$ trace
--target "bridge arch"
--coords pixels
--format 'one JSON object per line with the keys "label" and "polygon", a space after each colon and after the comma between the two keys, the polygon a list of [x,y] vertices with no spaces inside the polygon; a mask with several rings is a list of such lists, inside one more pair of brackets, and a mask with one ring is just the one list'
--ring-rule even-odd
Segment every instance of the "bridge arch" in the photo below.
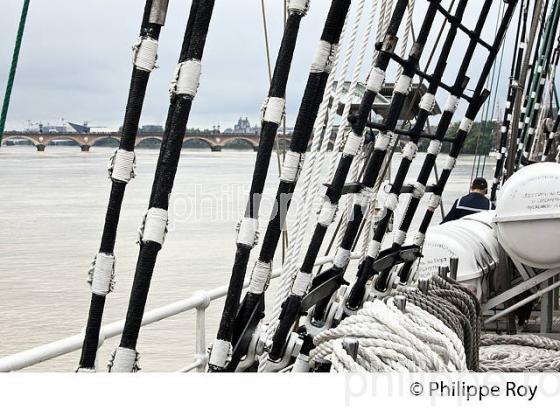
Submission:
{"label": "bridge arch", "polygon": [[39,143],[35,138],[23,135],[8,135],[10,136],[5,136],[2,141],[2,145],[5,145],[6,142],[10,140],[21,140],[21,139],[29,141],[33,146],[35,146]]}
{"label": "bridge arch", "polygon": [[55,135],[51,137],[50,136],[45,138],[43,144],[48,145],[53,145],[54,140],[71,141],[75,144],[71,144],[73,145],[80,146],[84,145],[84,141],[72,136],[63,135],[57,136]]}
{"label": "bridge arch", "polygon": [[135,147],[142,148],[158,148],[160,147],[162,142],[162,138],[161,137],[151,136],[145,136],[147,137],[143,137],[137,138],[136,142]]}
{"label": "bridge arch", "polygon": [[[229,149],[235,148],[235,145],[239,146],[237,147],[245,146],[250,149],[257,150],[259,145],[255,143],[252,139],[243,137],[231,137],[233,138],[224,139],[223,144],[222,144],[224,148],[231,148]],[[238,144],[240,142],[243,144]]]}
{"label": "bridge arch", "polygon": [[107,136],[100,137],[94,140],[91,145],[94,146],[103,146],[114,147],[118,147],[120,143],[120,139],[118,137],[110,136],[111,135]]}
{"label": "bridge arch", "polygon": [[184,139],[183,144],[183,148],[187,148],[190,143],[197,142],[201,142],[205,145],[212,150],[214,150],[216,146],[214,142],[209,139],[197,136],[193,137],[187,135]]}

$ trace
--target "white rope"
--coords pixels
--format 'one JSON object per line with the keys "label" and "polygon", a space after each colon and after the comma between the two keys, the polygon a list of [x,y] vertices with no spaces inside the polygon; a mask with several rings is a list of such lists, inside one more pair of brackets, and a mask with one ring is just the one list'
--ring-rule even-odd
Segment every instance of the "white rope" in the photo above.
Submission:
{"label": "white rope", "polygon": [[158,41],[150,38],[139,38],[134,44],[132,48],[133,50],[133,63],[136,68],[143,71],[150,72],[157,67]]}
{"label": "white rope", "polygon": [[157,208],[151,208],[146,212],[141,225],[138,231],[139,233],[139,242],[145,243],[149,241],[158,243],[163,245],[167,232],[168,218],[168,210]]}
{"label": "white rope", "polygon": [[[409,40],[411,36],[413,20],[413,16],[415,4],[415,0],[409,0],[408,5],[408,10],[403,37],[401,44],[400,53],[401,58],[405,59],[406,52],[408,48]],[[400,64],[397,71],[397,78],[400,78],[402,74],[403,68]]]}
{"label": "white rope", "polygon": [[[389,298],[386,304],[379,300],[365,303],[363,308],[355,315],[347,317],[336,327],[320,333],[313,339],[316,347],[310,354],[310,360],[324,359],[332,361],[332,372],[347,372],[408,371],[412,372],[427,371],[462,371],[467,370],[464,349],[458,337],[439,320],[411,303],[407,303],[404,314],[396,308],[393,298]],[[360,344],[356,361],[342,349],[342,340],[347,337],[356,338]]]}
{"label": "white rope", "polygon": [[[377,0],[373,0],[370,9],[366,24],[365,33],[359,50],[353,74],[347,96],[347,102],[350,101],[356,90],[360,77],[365,56],[370,40],[371,35],[373,32],[373,27],[378,4]],[[349,181],[357,181],[359,165],[363,162],[363,155],[357,155],[360,151],[358,146],[355,155],[349,174]],[[352,209],[352,202],[343,197],[339,202],[339,208],[343,209],[341,216],[341,220],[346,220]],[[334,154],[340,151],[340,147],[345,135],[346,127],[339,126],[333,149]],[[342,115],[342,124],[345,124],[350,112],[351,104],[346,103],[344,107]],[[334,243],[335,247],[339,245],[345,232],[345,225],[342,224]],[[384,73],[380,71],[377,83],[372,87],[381,89],[384,82]],[[330,164],[327,176],[331,180],[335,171],[336,164],[333,160]],[[360,146],[363,142],[363,134],[360,137]],[[354,42],[350,43],[349,48],[354,48]],[[348,141],[346,141],[345,150],[347,149]],[[350,59],[347,55],[348,64]],[[332,123],[334,124],[334,115]],[[355,139],[356,144],[358,139]]]}
{"label": "white rope", "polygon": [[[412,303],[407,303],[405,309],[405,313],[404,317],[414,323],[416,326],[414,330],[419,338],[432,344],[432,348],[439,351],[440,356],[449,358],[450,370],[463,371],[467,370],[465,351],[462,342],[454,331],[447,327],[443,322]],[[396,304],[395,298],[391,297],[387,300],[387,304],[392,311],[397,314],[401,313]],[[443,349],[437,349],[439,345]]]}
{"label": "white rope", "polygon": [[321,40],[317,49],[311,67],[311,73],[330,73],[334,64],[333,63],[338,50],[338,45],[334,44]]}
{"label": "white rope", "polygon": [[196,95],[200,82],[201,70],[202,66],[199,60],[192,59],[179,63],[176,68],[170,87],[170,93],[177,95],[188,95],[194,98]]}
{"label": "white rope", "polygon": [[115,258],[114,255],[100,252],[95,256],[90,269],[88,282],[91,285],[92,293],[103,296],[105,296],[114,289]]}
{"label": "white rope", "polygon": [[551,371],[556,372],[560,371],[560,342],[555,340],[535,335],[482,335],[480,342],[480,367],[481,371],[499,372],[522,372],[535,371],[540,372]]}
{"label": "white rope", "polygon": [[277,124],[281,124],[285,111],[285,99],[277,97],[267,97],[263,105],[262,114],[262,122],[268,122]]}
{"label": "white rope", "polygon": [[270,262],[266,263],[261,261],[257,261],[254,267],[251,277],[248,292],[255,294],[261,294],[267,289],[270,282],[271,275],[272,269],[272,265]]}
{"label": "white rope", "polygon": [[139,355],[134,349],[130,349],[121,347],[117,347],[113,353],[111,358],[109,362],[108,371],[114,373],[126,373],[135,372],[139,370],[138,365],[138,361]]}
{"label": "white rope", "polygon": [[282,166],[280,179],[285,182],[294,182],[298,179],[304,157],[305,154],[301,154],[293,151],[288,151],[285,155],[284,161]]}
{"label": "white rope", "polygon": [[136,161],[135,152],[121,149],[116,149],[109,159],[108,172],[109,176],[112,180],[127,183],[133,178],[135,177],[135,169]]}
{"label": "white rope", "polygon": [[259,236],[258,229],[258,220],[253,218],[244,217],[240,222],[237,229],[238,233],[237,240],[237,244],[245,245],[252,248],[257,245]]}
{"label": "white rope", "polygon": [[310,0],[289,0],[287,8],[288,8],[288,11],[292,11],[303,15],[306,15],[309,9],[310,5]]}

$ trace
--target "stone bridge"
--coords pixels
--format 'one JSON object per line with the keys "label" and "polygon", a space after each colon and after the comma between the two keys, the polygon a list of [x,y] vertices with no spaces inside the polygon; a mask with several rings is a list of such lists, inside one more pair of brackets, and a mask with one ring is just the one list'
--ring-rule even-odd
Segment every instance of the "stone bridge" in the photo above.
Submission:
{"label": "stone bridge", "polygon": [[[51,144],[55,141],[72,141],[81,147],[81,151],[89,151],[90,147],[94,146],[102,141],[111,140],[119,142],[120,138],[120,133],[50,133],[28,132],[5,132],[3,137],[2,144],[5,145],[7,141],[24,139],[29,141],[36,147],[38,151],[44,151],[47,145]],[[200,141],[208,145],[211,150],[217,152],[221,151],[223,147],[237,141],[243,141],[251,148],[256,151],[259,145],[259,134],[245,134],[201,133],[199,134],[186,134],[184,138],[184,144],[190,141]],[[163,136],[163,132],[148,132],[150,133],[139,132],[136,141],[136,146],[148,140],[159,140],[160,143]]]}

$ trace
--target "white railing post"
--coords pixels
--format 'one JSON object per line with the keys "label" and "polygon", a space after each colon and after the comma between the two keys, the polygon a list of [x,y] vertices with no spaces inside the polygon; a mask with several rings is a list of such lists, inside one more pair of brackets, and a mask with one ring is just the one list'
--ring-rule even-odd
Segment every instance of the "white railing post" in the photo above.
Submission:
{"label": "white railing post", "polygon": [[200,291],[194,294],[202,299],[203,301],[196,309],[196,336],[195,357],[195,361],[198,361],[197,372],[205,372],[208,359],[208,356],[206,348],[206,341],[205,314],[206,310],[212,301],[207,293],[208,292]]}

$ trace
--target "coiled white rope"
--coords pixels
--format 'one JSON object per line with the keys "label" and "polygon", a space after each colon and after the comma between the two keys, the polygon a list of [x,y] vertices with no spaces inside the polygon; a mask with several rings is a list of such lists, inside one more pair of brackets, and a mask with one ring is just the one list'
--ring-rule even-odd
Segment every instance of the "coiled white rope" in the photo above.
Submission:
{"label": "coiled white rope", "polygon": [[[316,347],[310,354],[311,360],[326,359],[331,361],[333,371],[338,372],[409,371],[413,372],[426,371],[462,371],[466,369],[464,349],[457,337],[441,321],[409,302],[403,313],[394,306],[393,298],[389,298],[386,304],[379,300],[365,303],[363,308],[356,315],[345,318],[337,327],[325,331],[316,336],[314,340]],[[356,361],[341,350],[342,340],[348,336],[360,341]]]}
{"label": "coiled white rope", "polygon": [[480,370],[492,372],[542,372],[547,371],[560,372],[560,341],[535,335],[482,335],[480,342]]}

